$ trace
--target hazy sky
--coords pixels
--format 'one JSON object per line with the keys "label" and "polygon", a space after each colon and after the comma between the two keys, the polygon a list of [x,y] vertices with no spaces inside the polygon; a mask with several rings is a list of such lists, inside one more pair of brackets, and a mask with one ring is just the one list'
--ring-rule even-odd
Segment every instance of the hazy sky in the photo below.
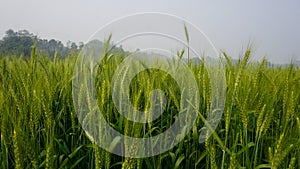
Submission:
{"label": "hazy sky", "polygon": [[194,0],[150,0],[152,1],[132,0],[125,1],[108,0],[104,1],[96,0],[53,0],[49,1],[41,0],[0,0],[0,32],[1,38],[10,27],[15,30],[26,29],[43,38],[54,38],[66,42],[69,40],[77,42],[84,42],[97,30],[102,26],[112,20],[130,14],[140,12],[161,12],[168,13],[182,17],[188,20],[196,25],[206,33],[218,49],[225,50],[231,57],[238,57],[248,44],[251,43],[255,53],[253,59],[259,59],[265,56],[272,61],[279,63],[289,62],[291,58],[300,59],[300,1],[296,0],[284,1],[270,0],[242,1],[234,0],[221,1],[212,0],[208,1]]}

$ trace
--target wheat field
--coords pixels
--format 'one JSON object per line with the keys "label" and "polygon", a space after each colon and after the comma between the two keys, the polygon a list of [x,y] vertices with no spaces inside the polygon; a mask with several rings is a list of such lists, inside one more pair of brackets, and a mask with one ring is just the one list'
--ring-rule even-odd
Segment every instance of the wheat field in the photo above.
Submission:
{"label": "wheat field", "polygon": [[[203,118],[197,117],[195,126],[180,143],[165,153],[146,158],[133,158],[117,156],[106,151],[89,139],[79,122],[73,103],[72,92],[72,85],[73,71],[76,61],[77,55],[62,59],[56,56],[53,60],[33,48],[30,59],[14,56],[8,56],[0,59],[0,132],[1,136],[0,153],[0,168],[6,169],[13,168],[21,169],[30,168],[123,168],[147,168],[151,169],[164,168],[195,168],[200,169],[231,168],[254,168],[291,169],[300,167],[300,68],[294,65],[284,66],[273,65],[265,60],[258,63],[248,62],[251,55],[250,49],[236,62],[223,53],[225,65],[224,69],[226,77],[226,101],[223,115],[220,123],[212,136],[204,143],[199,143],[199,135],[204,123]],[[98,75],[102,80],[95,83],[98,105],[107,120],[114,129],[129,136],[142,137],[146,135],[155,135],[163,132],[173,123],[176,117],[178,108],[181,104],[180,93],[173,79],[162,71],[152,70],[138,74],[130,85],[130,98],[133,105],[141,110],[148,109],[147,94],[157,87],[165,91],[168,98],[163,118],[148,124],[135,124],[121,117],[112,101],[111,92],[111,80],[117,66],[122,62],[123,58],[117,55],[104,59],[99,65]],[[206,118],[211,102],[209,80],[203,61],[198,65],[189,65],[190,70],[194,73],[199,89],[199,95],[197,109],[202,116]]]}

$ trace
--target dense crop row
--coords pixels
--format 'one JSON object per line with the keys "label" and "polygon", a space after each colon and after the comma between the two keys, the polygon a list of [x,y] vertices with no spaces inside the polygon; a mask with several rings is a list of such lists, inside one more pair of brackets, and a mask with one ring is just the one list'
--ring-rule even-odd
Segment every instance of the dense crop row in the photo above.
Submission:
{"label": "dense crop row", "polygon": [[[204,124],[200,117],[196,120],[196,125],[183,141],[169,151],[153,157],[137,159],[121,157],[107,152],[88,139],[79,122],[73,105],[72,90],[73,69],[77,59],[70,57],[64,60],[57,59],[51,60],[33,50],[30,59],[26,60],[10,56],[5,57],[0,60],[0,132],[1,136],[0,157],[0,168],[105,168],[231,168],[300,168],[300,72],[299,68],[293,66],[287,67],[277,67],[268,65],[266,61],[259,63],[248,63],[251,50],[245,51],[245,56],[236,63],[231,63],[230,59],[226,56],[225,65],[227,92],[226,103],[222,120],[214,134],[204,143],[200,144],[198,139],[200,131]],[[105,59],[100,63],[99,76],[102,80],[96,82],[97,95],[99,107],[107,120],[117,130],[127,135],[138,137],[159,134],[171,125],[176,118],[178,108],[181,103],[180,94],[173,79],[162,71],[151,70],[138,74],[130,85],[130,98],[133,105],[141,110],[149,109],[149,104],[146,98],[151,90],[158,87],[166,92],[168,99],[163,118],[145,125],[139,123],[135,124],[121,117],[115,107],[110,94],[111,82],[116,66],[122,62],[122,58],[116,55]],[[200,96],[199,100],[198,111],[206,118],[211,102],[209,79],[203,61],[199,65],[189,65],[198,83]]]}

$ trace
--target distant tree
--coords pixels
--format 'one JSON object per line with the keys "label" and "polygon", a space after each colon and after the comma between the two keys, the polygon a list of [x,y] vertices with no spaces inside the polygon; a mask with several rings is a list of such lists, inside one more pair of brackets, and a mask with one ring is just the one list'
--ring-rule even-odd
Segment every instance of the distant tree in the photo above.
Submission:
{"label": "distant tree", "polygon": [[71,49],[76,51],[78,47],[75,42],[72,42],[71,45]]}
{"label": "distant tree", "polygon": [[[82,42],[78,43],[78,45],[74,42],[68,41],[66,46],[60,41],[53,39],[49,40],[45,39],[41,39],[31,33],[27,30],[20,30],[16,32],[10,29],[5,32],[5,35],[1,41],[0,39],[0,58],[7,54],[11,54],[19,56],[24,54],[24,57],[29,57],[31,53],[32,47],[35,44],[38,50],[44,51],[42,52],[52,58],[56,52],[58,56],[63,58],[67,56],[71,53],[72,54],[79,52],[83,48],[85,44]],[[110,52],[115,53],[121,54],[122,57],[129,53],[123,50],[122,46],[118,47],[112,43],[109,46]],[[100,41],[90,41],[88,46],[95,46],[97,50],[102,51],[104,47],[104,43]]]}
{"label": "distant tree", "polygon": [[84,47],[84,43],[83,42],[79,42],[79,47],[78,45],[79,49],[80,50]]}
{"label": "distant tree", "polygon": [[10,29],[6,31],[6,34],[0,44],[0,52],[4,54],[11,54],[20,55],[22,54],[26,56],[29,56],[31,52],[31,48],[34,42],[34,36],[31,34],[26,30],[21,30],[17,32],[15,32],[11,29]]}
{"label": "distant tree", "polygon": [[15,36],[17,34],[11,29],[10,29],[6,31],[6,37],[5,35],[4,40],[6,38]]}

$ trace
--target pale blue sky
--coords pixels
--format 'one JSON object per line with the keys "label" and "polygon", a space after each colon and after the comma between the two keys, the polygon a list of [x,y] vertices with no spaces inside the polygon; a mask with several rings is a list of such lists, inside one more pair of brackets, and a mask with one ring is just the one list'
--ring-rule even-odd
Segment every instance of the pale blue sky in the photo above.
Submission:
{"label": "pale blue sky", "polygon": [[137,12],[161,12],[168,13],[182,17],[188,20],[196,25],[206,33],[213,42],[217,49],[224,50],[230,55],[237,58],[245,48],[251,43],[255,53],[253,59],[259,59],[265,56],[272,61],[278,63],[289,62],[291,58],[300,59],[300,1],[295,0],[287,1],[272,0],[241,1],[235,0],[220,1],[212,0],[208,1],[194,0],[181,1],[177,0],[153,0],[149,1],[133,0],[126,1],[108,0],[104,1],[96,0],[88,0],[84,1],[74,0],[53,0],[49,1],[41,0],[0,0],[0,33],[2,37],[7,29],[11,28],[15,30],[26,29],[38,35],[42,38],[54,38],[66,42],[70,40],[77,42],[83,41],[84,42],[97,30],[106,23],[114,19]]}

